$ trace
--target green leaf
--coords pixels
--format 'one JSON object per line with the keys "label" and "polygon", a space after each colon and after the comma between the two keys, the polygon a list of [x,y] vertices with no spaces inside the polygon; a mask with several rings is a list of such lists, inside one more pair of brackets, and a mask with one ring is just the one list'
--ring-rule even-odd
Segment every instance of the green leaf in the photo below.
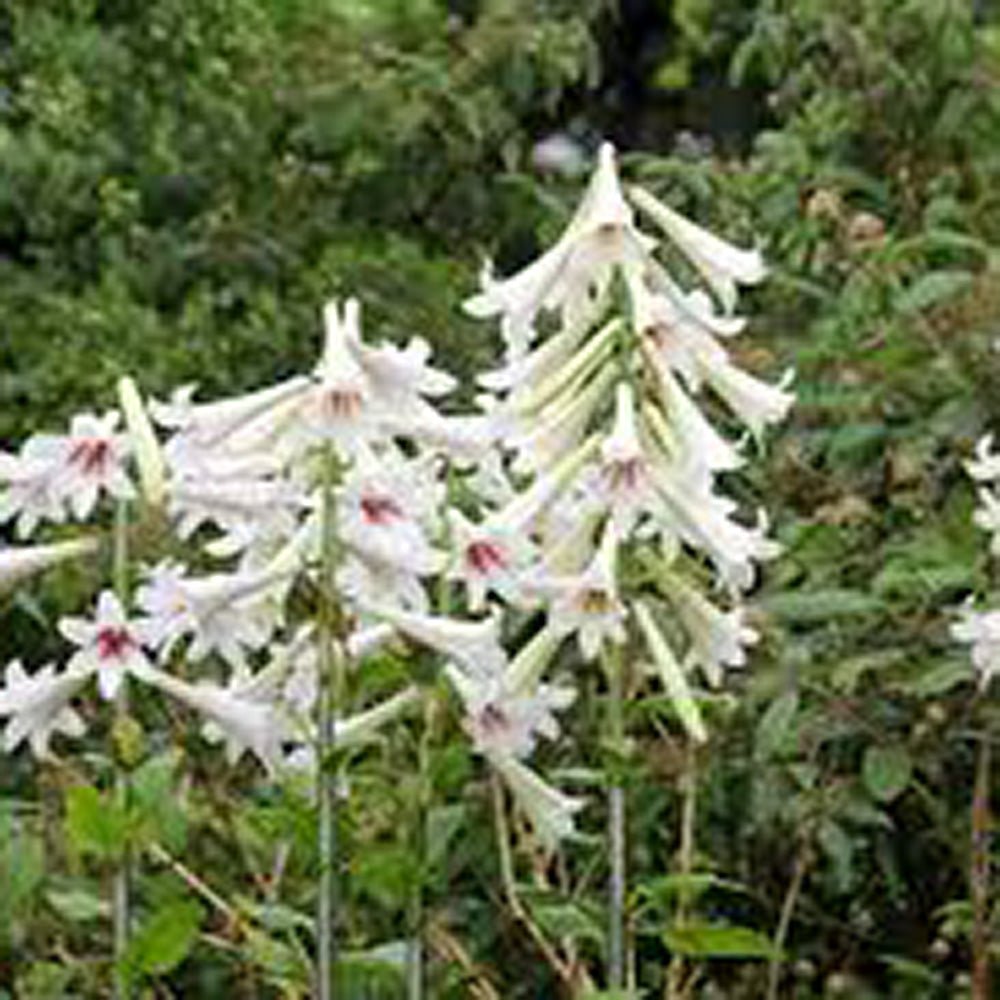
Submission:
{"label": "green leaf", "polygon": [[175,774],[178,762],[178,754],[172,750],[153,757],[146,761],[133,773],[131,791],[130,825],[133,832],[137,837],[147,841],[160,841],[172,852],[182,852],[186,840],[187,820],[182,801],[175,792]]}
{"label": "green leaf", "polygon": [[899,746],[871,747],[867,749],[864,755],[862,767],[862,776],[865,786],[874,799],[883,802],[890,802],[901,794],[909,784],[912,774],[912,761],[906,750]]}
{"label": "green leaf", "polygon": [[594,918],[579,906],[571,903],[549,904],[538,903],[531,906],[531,913],[541,928],[554,937],[568,937],[578,941],[589,941],[602,947],[604,940],[604,934],[601,926]]}
{"label": "green leaf", "polygon": [[777,953],[770,939],[754,929],[745,927],[706,923],[702,924],[687,924],[670,928],[664,932],[665,943],[672,952],[689,957],[702,958],[731,958],[770,959]]}
{"label": "green leaf", "polygon": [[120,854],[125,844],[127,835],[127,820],[119,807],[107,796],[103,796],[92,786],[78,786],[70,789],[67,794],[66,823],[67,834],[74,847],[82,853],[90,853],[103,858],[113,858]]}
{"label": "green leaf", "polygon": [[131,977],[139,973],[149,975],[162,975],[176,968],[187,956],[195,942],[203,915],[202,908],[195,902],[182,900],[168,903],[153,914],[141,927],[131,941],[123,959],[124,966]]}
{"label": "green leaf", "polygon": [[755,739],[755,756],[764,759],[772,758],[779,753],[792,733],[792,725],[798,710],[799,698],[797,691],[792,690],[784,693],[771,703],[760,719],[757,727]]}
{"label": "green leaf", "polygon": [[95,894],[83,889],[72,889],[64,891],[52,890],[45,894],[46,901],[64,918],[73,922],[86,922],[109,917],[111,908],[108,903]]}
{"label": "green leaf", "polygon": [[831,618],[859,616],[882,611],[885,605],[880,599],[862,591],[835,588],[808,592],[794,592],[771,596],[761,603],[765,610],[775,617],[791,624],[808,624],[826,621]]}
{"label": "green leaf", "polygon": [[969,271],[954,269],[942,269],[922,275],[898,295],[894,304],[899,311],[906,313],[916,313],[941,303],[955,296],[970,286],[974,277]]}

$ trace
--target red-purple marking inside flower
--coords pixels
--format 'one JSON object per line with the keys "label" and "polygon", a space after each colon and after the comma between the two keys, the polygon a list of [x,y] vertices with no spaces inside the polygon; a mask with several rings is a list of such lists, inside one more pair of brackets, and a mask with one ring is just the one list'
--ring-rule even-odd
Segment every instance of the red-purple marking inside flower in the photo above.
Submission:
{"label": "red-purple marking inside flower", "polygon": [[645,472],[644,463],[640,456],[632,459],[611,461],[604,466],[603,473],[610,489],[614,491],[623,490],[635,490],[639,485]]}
{"label": "red-purple marking inside flower", "polygon": [[112,449],[110,440],[99,438],[83,438],[74,442],[68,457],[69,464],[80,466],[85,475],[102,475],[106,472],[112,456]]}
{"label": "red-purple marking inside flower", "polygon": [[385,525],[403,517],[403,512],[399,505],[390,497],[377,495],[370,495],[361,498],[360,505],[363,516],[368,523],[376,525]]}
{"label": "red-purple marking inside flower", "polygon": [[472,543],[466,547],[466,560],[468,564],[476,573],[486,576],[497,570],[504,570],[507,566],[507,560],[503,550],[497,543],[484,540],[480,540]]}
{"label": "red-purple marking inside flower", "polygon": [[105,626],[98,631],[96,638],[96,645],[99,658],[103,660],[120,660],[131,650],[136,646],[135,640],[126,628],[119,626]]}
{"label": "red-purple marking inside flower", "polygon": [[510,724],[510,720],[507,714],[494,701],[485,705],[478,714],[477,722],[483,734],[487,736],[494,736],[506,730]]}

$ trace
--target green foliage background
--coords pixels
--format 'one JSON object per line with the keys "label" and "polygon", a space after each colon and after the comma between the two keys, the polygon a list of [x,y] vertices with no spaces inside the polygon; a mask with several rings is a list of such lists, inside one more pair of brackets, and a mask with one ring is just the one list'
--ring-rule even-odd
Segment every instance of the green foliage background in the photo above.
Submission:
{"label": "green foliage background", "polygon": [[[458,375],[483,366],[496,344],[458,310],[487,252],[505,269],[528,258],[563,225],[579,185],[531,171],[531,143],[564,123],[590,143],[603,131],[625,151],[624,165],[681,210],[734,239],[761,238],[773,276],[752,298],[753,326],[740,347],[749,366],[767,375],[794,366],[800,405],[738,490],[771,510],[786,551],[753,599],[764,644],[714,712],[715,739],[699,765],[697,910],[709,929],[681,941],[672,923],[681,749],[665,709],[637,708],[629,722],[632,825],[635,930],[643,989],[660,996],[671,947],[691,953],[702,972],[692,997],[762,997],[766,975],[759,942],[771,936],[797,870],[800,877],[782,996],[928,998],[966,996],[969,913],[967,879],[973,736],[998,730],[995,708],[974,698],[967,660],[947,636],[951,612],[968,594],[991,591],[985,539],[970,526],[973,495],[960,465],[979,435],[1000,423],[1000,28],[993,8],[954,0],[684,0],[614,5],[592,0],[10,0],[0,7],[0,446],[108,401],[117,374],[130,371],[155,395],[194,380],[209,394],[248,388],[310,363],[318,343],[318,306],[330,296],[359,292],[371,335],[424,335]],[[282,799],[246,771],[223,775],[174,719],[161,719],[163,733],[139,747],[136,808],[119,816],[106,798],[109,751],[39,769],[17,757],[0,770],[0,996],[102,996],[107,981],[106,870],[126,841],[147,857],[133,974],[150,996],[303,996],[314,878],[309,801]],[[555,995],[552,975],[499,898],[486,783],[446,720],[438,720],[431,754],[434,800],[424,837],[417,836],[411,772],[421,736],[405,729],[351,764],[348,996],[397,996],[401,929],[413,880],[424,881],[433,924],[433,997]],[[530,895],[533,919],[597,962],[602,949],[604,853],[598,837],[581,847],[566,889]],[[4,608],[4,647],[45,651],[62,593],[88,586],[70,574]],[[596,786],[585,826],[600,832],[600,748],[583,743],[544,762],[589,773]],[[214,910],[169,859],[207,880],[234,908]],[[388,658],[374,679],[391,691],[402,667]],[[602,693],[594,680],[583,702],[596,720]]]}

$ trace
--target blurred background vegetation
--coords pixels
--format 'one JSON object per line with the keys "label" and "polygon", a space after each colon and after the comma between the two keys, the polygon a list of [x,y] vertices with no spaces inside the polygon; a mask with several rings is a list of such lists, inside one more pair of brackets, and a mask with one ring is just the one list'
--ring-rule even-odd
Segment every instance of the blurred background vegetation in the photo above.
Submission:
{"label": "blurred background vegetation", "polygon": [[[750,300],[754,322],[739,348],[748,366],[768,376],[794,366],[800,405],[751,473],[733,484],[748,503],[765,503],[787,548],[753,601],[765,642],[716,714],[716,738],[699,765],[698,858],[700,915],[771,937],[791,895],[782,997],[925,998],[967,996],[969,815],[974,737],[1000,731],[996,710],[974,699],[967,658],[947,637],[951,611],[969,594],[991,591],[985,539],[970,526],[973,497],[961,464],[979,435],[1000,425],[1000,22],[996,4],[965,0],[231,0],[6,0],[0,4],[0,448],[110,400],[116,375],[133,372],[154,395],[195,380],[206,395],[248,388],[313,363],[320,303],[333,295],[360,294],[370,337],[425,335],[451,369],[467,377],[495,354],[496,343],[458,309],[487,254],[505,271],[529,258],[562,227],[580,189],[579,163],[607,136],[623,151],[623,170],[719,233],[762,242],[773,276]],[[134,967],[149,996],[297,996],[314,878],[308,804],[282,800],[247,773],[220,776],[195,746],[178,737],[143,750],[133,840],[206,876],[245,916],[219,915],[157,853],[142,884],[144,916]],[[359,762],[348,820],[352,997],[398,996],[398,931],[415,878],[425,881],[432,920],[432,997],[554,997],[556,982],[498,896],[486,790],[474,763],[445,725],[434,752],[430,858],[416,854],[408,771],[419,734],[405,732]],[[35,768],[21,758],[0,768],[0,996],[102,996],[106,932],[103,873],[124,837],[97,799],[79,792],[81,762]],[[655,714],[637,708],[634,719],[632,854],[642,988],[661,996],[667,950],[683,756]],[[604,851],[598,842],[583,848],[573,893],[535,887],[533,918],[596,959],[601,952]],[[748,936],[691,950],[702,971],[691,997],[761,998],[768,973]],[[59,598],[39,590],[5,607],[3,649],[47,651]],[[554,752],[546,765],[600,765],[599,749]],[[84,763],[106,776],[106,753]],[[400,667],[380,665],[391,688]],[[601,830],[599,804],[585,825]]]}

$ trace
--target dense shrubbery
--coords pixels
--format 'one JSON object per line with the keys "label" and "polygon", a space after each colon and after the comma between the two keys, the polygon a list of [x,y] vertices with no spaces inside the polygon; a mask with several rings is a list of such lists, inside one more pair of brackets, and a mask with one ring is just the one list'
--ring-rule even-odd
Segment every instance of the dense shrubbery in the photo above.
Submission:
{"label": "dense shrubbery", "polygon": [[[987,702],[974,702],[967,658],[948,639],[949,608],[991,585],[960,460],[998,419],[1000,32],[954,0],[758,1],[750,17],[740,4],[674,3],[674,29],[648,74],[662,88],[691,87],[724,65],[766,123],[742,161],[718,157],[663,130],[661,147],[624,163],[677,207],[734,239],[762,233],[773,277],[754,297],[758,327],[744,360],[763,372],[794,365],[800,402],[792,423],[742,488],[748,500],[766,495],[786,550],[755,601],[765,640],[698,766],[697,871],[715,875],[687,888],[700,915],[773,934],[790,899],[786,996],[961,997],[969,957],[968,846],[974,736],[1000,722]],[[482,366],[493,345],[458,312],[484,252],[518,263],[564,223],[572,195],[525,171],[530,143],[569,106],[614,131],[615,117],[588,96],[601,84],[598,49],[616,22],[602,4],[489,0],[461,4],[236,0],[61,3],[20,0],[0,15],[0,445],[109,398],[117,375],[130,370],[155,394],[183,380],[228,393],[309,364],[318,339],[317,302],[350,291],[364,296],[370,328],[388,336],[422,333],[459,374]],[[241,775],[219,774],[194,746],[146,746],[137,784],[140,844],[158,843],[234,901],[266,897],[280,856],[282,901],[251,925],[205,913],[166,866],[144,876],[146,973],[162,982],[175,995],[291,996],[304,979],[296,925],[313,892],[311,821]],[[435,996],[548,996],[552,975],[498,899],[487,790],[467,795],[470,755],[443,730],[430,753],[436,806],[429,815],[430,865],[420,874],[409,771],[419,748],[417,731],[400,734],[359,766],[344,830],[353,864],[347,882],[355,996],[398,995],[392,952],[364,951],[398,937],[413,878],[426,881]],[[102,995],[94,959],[106,952],[102,874],[119,836],[77,791],[74,764],[52,765],[39,779],[9,760],[0,779],[0,987],[17,996]],[[694,767],[653,717],[630,718],[635,931],[648,995],[662,994],[678,882],[670,882],[680,826],[678,785]],[[756,939],[687,941],[706,956],[691,996],[762,997],[768,975]],[[534,920],[596,956],[601,948],[605,851],[593,844],[589,890],[576,898],[528,894]],[[45,645],[60,597],[87,584],[72,573],[5,608],[5,646]],[[563,765],[608,765],[598,746]],[[108,769],[110,753],[95,750],[93,767]]]}

